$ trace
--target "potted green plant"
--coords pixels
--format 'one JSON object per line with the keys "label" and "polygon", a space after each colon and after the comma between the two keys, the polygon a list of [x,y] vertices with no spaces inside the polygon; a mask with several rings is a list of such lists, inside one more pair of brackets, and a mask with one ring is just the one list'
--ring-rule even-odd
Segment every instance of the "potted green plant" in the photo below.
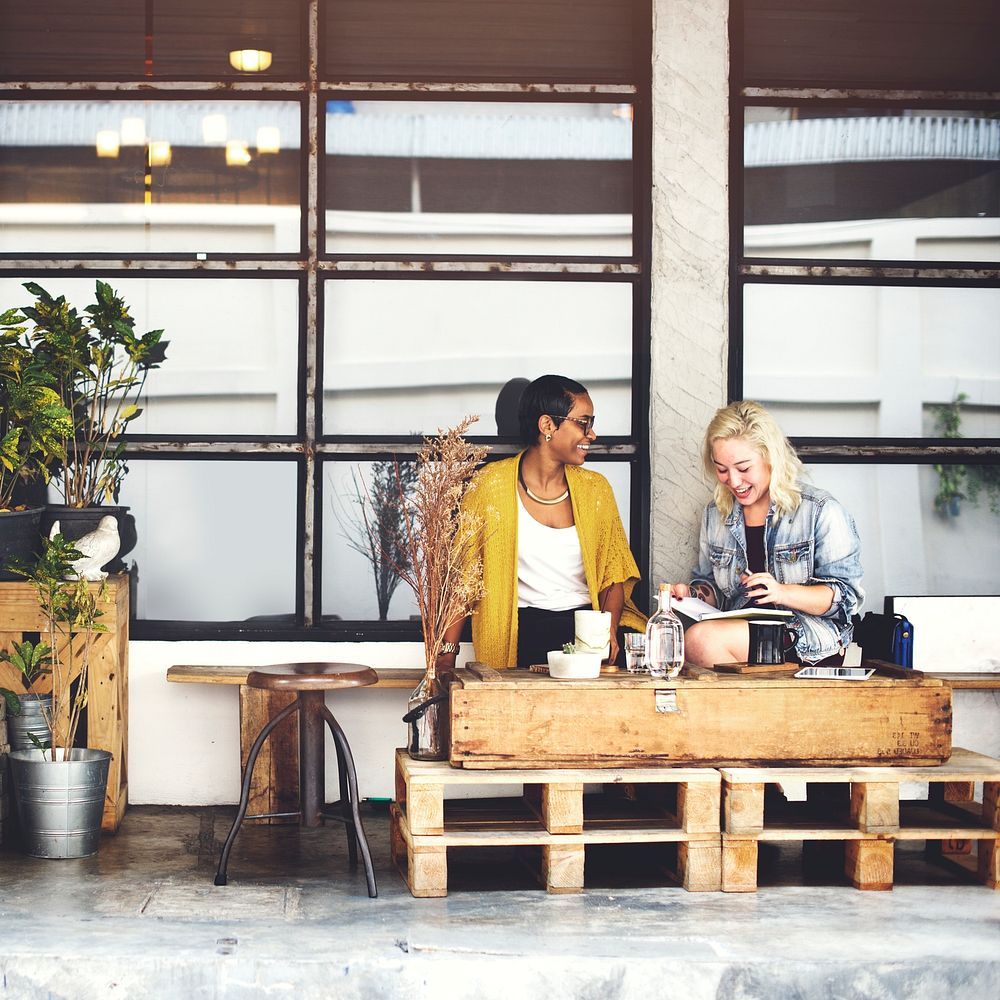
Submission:
{"label": "potted green plant", "polygon": [[51,702],[43,711],[48,739],[32,736],[33,748],[10,751],[10,765],[13,789],[25,850],[33,856],[51,858],[86,857],[98,850],[111,753],[74,746],[85,703],[92,645],[97,634],[107,630],[98,620],[103,614],[99,606],[106,597],[105,584],[94,585],[82,579],[69,580],[81,555],[66,538],[57,534],[53,539],[42,538],[42,553],[33,563],[13,567],[33,586],[45,628],[37,643],[16,641],[0,658],[12,663],[20,672],[29,695],[37,695],[44,678],[49,680]]}
{"label": "potted green plant", "polygon": [[19,309],[9,309],[0,316],[0,581],[17,579],[5,569],[10,559],[29,559],[38,552],[41,507],[23,507],[15,503],[16,488],[38,478],[47,483],[51,464],[65,456],[65,442],[73,431],[73,422],[55,387],[56,376],[30,344],[26,336],[25,318]]}
{"label": "potted green plant", "polygon": [[56,520],[67,539],[75,540],[94,530],[103,516],[115,515],[122,543],[110,569],[123,569],[120,559],[135,543],[135,529],[127,508],[116,506],[126,470],[124,431],[142,412],[139,404],[149,372],[164,362],[167,343],[158,329],[138,335],[128,305],[108,283],[97,280],[94,301],[80,312],[62,296],[55,297],[35,282],[23,284],[36,301],[20,310],[31,322],[30,341],[38,358],[54,376],[54,386],[62,403],[72,415],[72,430],[65,434],[53,483],[63,505],[50,505],[42,521],[42,531],[47,534]]}

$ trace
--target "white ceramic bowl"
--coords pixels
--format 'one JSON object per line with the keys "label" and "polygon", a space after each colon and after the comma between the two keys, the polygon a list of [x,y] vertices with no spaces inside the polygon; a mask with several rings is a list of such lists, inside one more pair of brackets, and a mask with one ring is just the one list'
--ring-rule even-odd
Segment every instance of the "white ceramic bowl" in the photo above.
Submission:
{"label": "white ceramic bowl", "polygon": [[547,655],[550,677],[562,679],[586,679],[599,677],[602,659],[601,653],[577,652],[569,654],[561,651],[550,651]]}

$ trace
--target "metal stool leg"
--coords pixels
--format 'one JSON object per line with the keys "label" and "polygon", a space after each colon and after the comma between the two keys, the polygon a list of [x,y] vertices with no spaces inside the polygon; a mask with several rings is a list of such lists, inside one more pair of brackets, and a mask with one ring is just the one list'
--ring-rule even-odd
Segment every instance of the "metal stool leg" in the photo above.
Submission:
{"label": "metal stool leg", "polygon": [[345,826],[349,856],[349,865],[352,870],[356,870],[358,861],[357,837],[350,805],[349,788],[346,769],[340,747],[334,739],[338,766],[339,780],[339,805],[342,818]]}
{"label": "metal stool leg", "polygon": [[322,712],[324,701],[324,691],[301,691],[298,697],[302,707],[299,722],[299,764],[301,825],[308,827],[317,827],[321,825],[321,817],[325,801],[324,719]]}
{"label": "metal stool leg", "polygon": [[339,724],[328,708],[324,704],[324,716],[330,729],[338,749],[338,758],[342,758],[347,780],[350,809],[358,845],[360,849],[365,868],[369,896],[373,898],[377,896],[377,888],[370,851],[359,811],[358,793],[356,771],[351,751],[345,735]]}
{"label": "metal stool leg", "polygon": [[264,726],[255,741],[249,753],[243,777],[239,807],[231,829],[223,847],[214,884],[218,886],[225,886],[227,882],[227,873],[228,861],[231,850],[248,809],[250,790],[254,767],[265,740],[279,723],[300,708],[300,702],[296,700],[286,707]]}

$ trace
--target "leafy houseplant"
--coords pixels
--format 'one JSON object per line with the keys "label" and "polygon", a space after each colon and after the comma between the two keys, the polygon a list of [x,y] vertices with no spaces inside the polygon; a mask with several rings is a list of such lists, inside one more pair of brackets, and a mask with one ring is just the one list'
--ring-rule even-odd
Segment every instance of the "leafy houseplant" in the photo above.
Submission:
{"label": "leafy houseplant", "polygon": [[39,360],[54,374],[56,391],[73,418],[73,428],[63,436],[60,474],[55,484],[66,505],[79,508],[116,501],[127,468],[123,455],[125,444],[121,437],[127,425],[142,413],[138,405],[149,372],[164,361],[167,342],[162,340],[163,330],[152,330],[140,336],[135,333],[135,322],[122,298],[106,282],[96,281],[95,303],[86,307],[82,315],[61,296],[55,298],[35,282],[23,284],[37,301],[20,311],[34,324],[29,337]]}
{"label": "leafy houseplant", "polygon": [[65,456],[65,440],[74,433],[71,416],[54,387],[56,378],[44,361],[32,348],[25,334],[24,318],[18,309],[10,309],[0,315],[0,579],[15,579],[1,568],[12,558],[28,559],[37,552],[40,510],[14,509],[14,494],[18,484],[26,484],[36,478],[48,482],[50,465]]}
{"label": "leafy houseplant", "polygon": [[[456,427],[426,439],[417,457],[417,471],[410,493],[404,488],[402,473],[396,469],[396,492],[402,536],[399,541],[404,558],[395,557],[393,563],[398,577],[412,589],[420,615],[425,655],[425,674],[411,696],[406,720],[414,724],[409,753],[421,759],[442,759],[448,755],[447,710],[440,707],[447,697],[435,668],[447,629],[468,616],[484,592],[479,541],[484,526],[482,519],[461,507],[473,473],[489,449],[469,444],[463,436],[477,417],[467,417]],[[377,545],[377,526],[368,521],[368,530]]]}
{"label": "leafy houseplant", "polygon": [[62,535],[42,539],[42,555],[32,564],[12,566],[33,588],[45,628],[37,643],[27,640],[16,642],[0,656],[20,671],[27,691],[37,697],[43,678],[51,680],[51,705],[42,708],[49,739],[44,742],[32,736],[36,748],[10,752],[12,778],[28,853],[43,857],[82,857],[97,851],[111,754],[107,751],[75,748],[76,736],[87,698],[87,677],[95,635],[108,630],[98,619],[103,615],[99,605],[106,597],[106,585],[95,586],[81,579],[67,581],[80,554]]}
{"label": "leafy houseplant", "polygon": [[[935,464],[934,468],[938,476],[938,489],[934,499],[934,509],[941,517],[958,516],[961,511],[961,501],[966,498],[975,506],[979,507],[980,497],[985,494],[992,514],[1000,514],[1000,467],[991,465]],[[942,438],[953,439],[962,437],[962,406],[968,399],[967,393],[958,393],[950,403],[935,407],[935,428]]]}
{"label": "leafy houseplant", "polygon": [[86,684],[94,635],[108,630],[98,620],[103,614],[99,607],[100,601],[106,598],[106,584],[93,589],[82,579],[69,581],[65,578],[73,574],[73,563],[81,554],[60,534],[51,539],[42,538],[42,553],[32,565],[16,564],[10,568],[26,579],[35,592],[41,614],[46,626],[44,636],[36,643],[26,640],[12,644],[12,651],[0,653],[0,659],[10,663],[20,672],[29,693],[37,694],[36,686],[42,677],[49,676],[51,681],[52,708],[46,719],[51,738],[47,749],[55,761],[58,749],[67,754],[73,749],[82,711],[86,703]]}

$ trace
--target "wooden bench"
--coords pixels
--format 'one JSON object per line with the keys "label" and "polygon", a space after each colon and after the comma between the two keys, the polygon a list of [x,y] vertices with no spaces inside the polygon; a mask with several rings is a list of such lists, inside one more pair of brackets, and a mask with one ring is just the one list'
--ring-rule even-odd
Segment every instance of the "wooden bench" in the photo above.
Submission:
{"label": "wooden bench", "polygon": [[[295,697],[286,693],[250,688],[245,683],[253,665],[230,666],[220,665],[174,665],[167,669],[167,681],[175,683],[239,686],[240,740],[241,771],[256,735],[271,718]],[[257,763],[251,788],[250,813],[293,812],[298,806],[298,751],[297,720],[292,719],[278,728],[262,750]],[[424,674],[424,669],[404,668],[384,668],[378,675],[378,681],[372,688],[412,690]],[[251,821],[271,825],[296,821],[273,818]]]}

